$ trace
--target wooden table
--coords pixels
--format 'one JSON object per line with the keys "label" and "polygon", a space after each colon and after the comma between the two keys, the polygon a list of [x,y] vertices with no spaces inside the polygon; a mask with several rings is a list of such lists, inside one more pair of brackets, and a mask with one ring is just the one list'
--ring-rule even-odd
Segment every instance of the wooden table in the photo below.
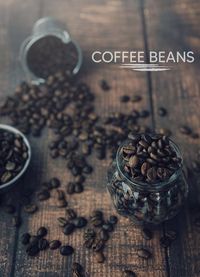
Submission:
{"label": "wooden table", "polygon": [[[47,0],[8,0],[0,2],[0,97],[1,101],[8,95],[12,95],[15,87],[24,77],[18,59],[19,48],[22,41],[30,34],[32,26],[37,19],[44,16],[52,16],[66,23],[73,38],[77,40],[84,52],[84,64],[82,75],[96,93],[97,113],[107,114],[111,111],[121,111],[144,108],[151,111],[151,116],[145,123],[155,128],[164,127],[172,129],[174,140],[180,145],[186,160],[193,159],[199,145],[199,139],[182,137],[177,131],[178,126],[185,123],[190,124],[195,131],[200,132],[199,65],[199,60],[194,64],[184,64],[176,65],[173,70],[164,72],[136,72],[124,69],[119,69],[118,65],[96,65],[91,62],[91,53],[95,50],[174,50],[191,50],[197,53],[200,42],[200,3],[194,0],[173,1],[145,0],[95,0]],[[126,219],[120,217],[120,221],[105,250],[107,260],[103,265],[96,263],[93,256],[81,246],[83,241],[81,232],[76,232],[73,236],[65,237],[55,223],[58,216],[62,216],[63,212],[56,208],[54,200],[50,199],[40,205],[39,211],[31,216],[26,216],[17,203],[18,208],[17,213],[23,215],[23,225],[18,229],[11,227],[10,217],[0,210],[0,277],[12,276],[19,277],[58,277],[71,276],[71,262],[78,261],[84,266],[91,277],[117,277],[122,276],[121,270],[128,268],[134,270],[140,277],[144,276],[193,277],[200,276],[200,251],[199,247],[200,231],[193,226],[187,207],[176,220],[164,225],[160,229],[155,231],[154,238],[149,241],[145,241],[140,234],[140,230],[136,228]],[[106,180],[106,172],[109,161],[99,162],[93,159],[98,168],[88,180],[83,193],[69,198],[71,204],[81,215],[88,216],[92,209],[102,208],[107,216],[115,212],[105,188]],[[57,176],[62,180],[63,188],[72,177],[68,173],[63,160],[52,161],[47,150],[48,141],[51,136],[51,132],[46,130],[41,139],[30,138],[33,150],[31,175],[25,177],[25,184],[30,185],[39,184],[53,176]],[[76,250],[75,254],[71,258],[61,257],[58,251],[45,251],[35,258],[28,258],[25,254],[24,248],[19,242],[20,235],[27,231],[35,232],[40,225],[46,225],[50,230],[49,239],[57,238],[74,246]],[[175,228],[179,234],[178,238],[169,249],[160,248],[159,240],[167,228]],[[124,94],[140,94],[144,97],[140,104],[120,104],[119,97]],[[136,250],[139,245],[144,245],[153,251],[154,255],[152,259],[144,261],[137,257]],[[102,78],[106,79],[112,87],[111,91],[107,93],[102,92],[99,86],[99,82]],[[166,106],[169,116],[162,118],[158,116],[157,111],[160,106]],[[1,122],[8,122],[2,118]],[[195,182],[189,185],[195,186]]]}

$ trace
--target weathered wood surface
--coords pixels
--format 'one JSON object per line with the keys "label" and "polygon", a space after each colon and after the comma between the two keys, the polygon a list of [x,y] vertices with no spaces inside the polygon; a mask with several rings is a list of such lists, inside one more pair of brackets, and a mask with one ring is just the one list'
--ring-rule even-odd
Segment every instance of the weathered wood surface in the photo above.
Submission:
{"label": "weathered wood surface", "polygon": [[[73,38],[78,41],[83,50],[84,56],[84,65],[81,77],[86,80],[96,94],[96,106],[98,114],[107,114],[111,111],[122,111],[145,108],[151,111],[152,115],[145,124],[158,128],[162,126],[169,127],[176,136],[173,136],[181,146],[187,159],[193,155],[197,149],[200,140],[190,140],[184,139],[175,131],[180,123],[191,123],[195,130],[200,131],[199,120],[200,112],[198,108],[199,102],[199,94],[198,65],[182,65],[171,72],[146,74],[119,69],[117,65],[101,65],[95,66],[91,61],[91,51],[105,49],[128,50],[166,49],[175,50],[186,47],[197,51],[199,40],[199,17],[200,5],[195,1],[184,0],[181,4],[176,1],[146,1],[118,0],[106,1],[78,0],[58,1],[48,0],[34,1],[10,0],[0,2],[0,82],[1,86],[0,99],[3,100],[6,94],[11,94],[16,84],[24,78],[18,62],[18,52],[21,41],[31,32],[31,27],[37,19],[43,16],[53,16],[65,22]],[[140,231],[124,218],[120,218],[118,226],[105,250],[107,258],[106,263],[102,265],[96,263],[92,254],[82,247],[82,233],[78,231],[68,237],[64,236],[55,223],[57,217],[65,214],[55,206],[54,198],[41,204],[38,213],[28,217],[19,208],[17,212],[23,216],[23,224],[18,231],[10,227],[10,218],[0,210],[0,276],[32,277],[71,276],[71,262],[78,261],[84,265],[90,277],[118,277],[122,276],[121,270],[127,268],[132,269],[140,276],[162,277],[166,276],[181,277],[200,276],[198,243],[199,235],[192,226],[187,211],[178,217],[178,224],[170,223],[165,228],[172,226],[178,229],[180,236],[174,245],[167,251],[160,248],[159,239],[163,232],[163,228],[155,232],[154,239],[147,242],[142,239]],[[70,205],[77,210],[80,215],[88,216],[93,208],[102,208],[106,215],[115,213],[105,187],[107,167],[110,161],[100,162],[93,157],[93,161],[96,165],[96,170],[88,180],[83,194],[73,196],[68,198]],[[60,177],[63,187],[72,178],[68,173],[63,160],[53,160],[48,156],[47,145],[52,135],[47,129],[41,139],[30,138],[33,149],[32,169],[29,176],[24,176],[24,185],[31,186],[38,185],[42,182],[54,176]],[[40,225],[47,226],[50,231],[48,238],[52,239],[57,238],[66,243],[70,243],[77,250],[71,258],[61,257],[57,251],[46,251],[34,258],[27,258],[19,241],[21,234],[27,231],[34,233]],[[153,250],[154,256],[152,260],[142,261],[136,257],[136,248],[140,245],[145,245]],[[120,104],[119,97],[124,94],[132,95],[142,93],[143,101],[138,104]],[[99,81],[103,78],[107,79],[112,88],[108,93],[103,93],[99,87]],[[157,108],[163,105],[167,106],[169,113],[168,117],[162,119],[157,116]],[[1,122],[6,122],[2,117]]]}

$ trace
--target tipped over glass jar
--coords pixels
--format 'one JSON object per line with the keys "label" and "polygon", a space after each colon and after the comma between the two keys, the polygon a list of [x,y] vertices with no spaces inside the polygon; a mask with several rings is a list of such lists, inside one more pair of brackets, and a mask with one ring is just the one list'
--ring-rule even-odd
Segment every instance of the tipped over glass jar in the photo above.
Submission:
{"label": "tipped over glass jar", "polygon": [[115,207],[118,213],[129,218],[138,225],[155,225],[174,217],[180,210],[188,194],[188,186],[184,175],[182,157],[180,151],[175,143],[166,136],[155,134],[131,134],[128,140],[123,143],[118,149],[116,157],[108,171],[108,182],[107,187],[113,201]]}

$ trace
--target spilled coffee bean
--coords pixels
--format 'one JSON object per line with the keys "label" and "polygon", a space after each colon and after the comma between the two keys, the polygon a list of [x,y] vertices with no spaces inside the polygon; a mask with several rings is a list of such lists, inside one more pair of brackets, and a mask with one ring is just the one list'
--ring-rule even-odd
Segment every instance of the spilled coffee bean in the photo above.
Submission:
{"label": "spilled coffee bean", "polygon": [[64,245],[60,247],[60,254],[64,256],[68,256],[73,254],[74,250],[73,247],[72,247],[69,245]]}
{"label": "spilled coffee bean", "polygon": [[142,258],[147,260],[148,259],[152,257],[152,253],[148,250],[144,248],[139,248],[137,252],[138,257]]}
{"label": "spilled coffee bean", "polygon": [[61,245],[61,242],[58,240],[54,240],[49,243],[49,248],[52,250],[58,249]]}

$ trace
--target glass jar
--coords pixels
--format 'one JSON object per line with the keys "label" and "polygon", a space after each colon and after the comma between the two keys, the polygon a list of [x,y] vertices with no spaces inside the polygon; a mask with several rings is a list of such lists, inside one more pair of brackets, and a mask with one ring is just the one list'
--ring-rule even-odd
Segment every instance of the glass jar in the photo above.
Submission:
{"label": "glass jar", "polygon": [[75,76],[78,73],[81,67],[82,63],[82,52],[78,44],[73,40],[72,39],[70,35],[66,29],[66,26],[61,22],[55,19],[49,17],[45,17],[40,19],[34,24],[32,32],[32,35],[26,38],[22,44],[20,48],[20,51],[19,58],[22,65],[23,70],[27,78],[27,79],[31,80],[35,83],[39,83],[44,82],[44,78],[40,78],[40,77],[35,75],[29,66],[27,60],[28,54],[31,48],[44,38],[48,36],[53,36],[59,39],[64,43],[68,45],[71,44],[76,49],[77,53],[77,62],[72,72]]}
{"label": "glass jar", "polygon": [[[107,187],[117,212],[121,215],[129,218],[138,225],[144,225],[148,224],[153,225],[158,224],[173,217],[178,213],[188,194],[188,187],[182,167],[177,170],[167,181],[163,181],[158,183],[150,184],[144,182],[134,181],[130,179],[122,169],[122,165],[121,148],[130,141],[127,141],[119,147],[116,157],[108,171],[108,180]],[[178,157],[182,157],[178,148],[170,139],[170,144],[174,149]]]}

